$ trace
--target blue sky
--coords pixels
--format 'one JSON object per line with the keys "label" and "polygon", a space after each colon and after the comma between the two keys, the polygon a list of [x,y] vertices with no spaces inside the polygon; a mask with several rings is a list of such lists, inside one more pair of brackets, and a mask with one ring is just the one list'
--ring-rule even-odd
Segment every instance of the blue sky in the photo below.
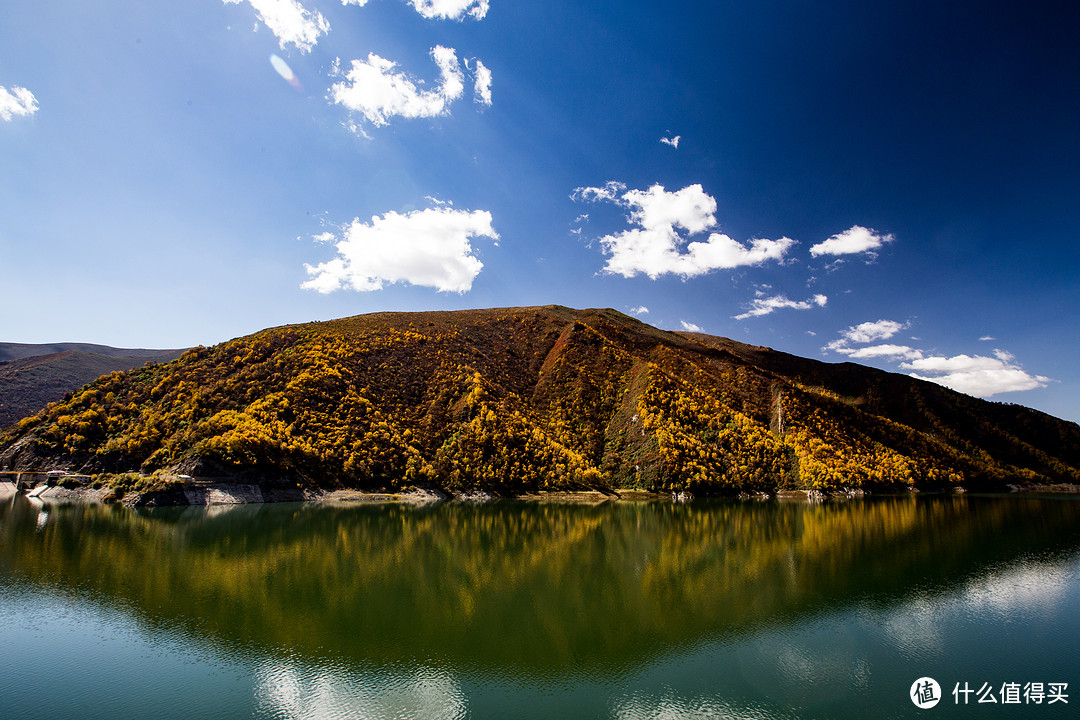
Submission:
{"label": "blue sky", "polygon": [[6,301],[0,308],[0,340],[24,342],[80,341],[152,348],[210,344],[270,326],[384,310],[427,310],[558,303],[574,307],[614,307],[665,329],[696,329],[831,362],[848,360],[933,379],[970,393],[1080,421],[1078,238],[1080,234],[1080,6],[1066,2],[585,2],[485,0],[105,0],[7,0],[0,37],[0,264]]}

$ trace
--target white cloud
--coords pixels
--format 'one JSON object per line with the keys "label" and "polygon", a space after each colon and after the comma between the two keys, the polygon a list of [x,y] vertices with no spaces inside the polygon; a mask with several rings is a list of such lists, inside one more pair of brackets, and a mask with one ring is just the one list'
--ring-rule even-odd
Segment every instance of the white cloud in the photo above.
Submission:
{"label": "white cloud", "polygon": [[986,335],[979,338],[980,341],[992,341],[996,340],[996,338],[992,336]]}
{"label": "white cloud", "polygon": [[826,346],[826,348],[855,359],[882,358],[892,358],[912,360],[922,358],[924,354],[920,350],[903,345],[887,344],[873,345],[860,348],[852,348],[837,341]]}
{"label": "white cloud", "polygon": [[462,96],[464,85],[464,77],[453,49],[437,45],[429,53],[440,70],[440,84],[435,90],[418,90],[417,83],[406,74],[392,72],[397,64],[373,53],[369,53],[367,61],[353,60],[350,70],[344,76],[344,81],[336,83],[330,89],[332,101],[362,115],[367,121],[376,126],[386,125],[392,116],[409,118],[432,117],[447,114],[449,104]]}
{"label": "white cloud", "polygon": [[[928,354],[924,351],[910,346],[884,343],[855,348],[848,343],[867,343],[889,338],[907,326],[894,321],[881,320],[850,327],[840,332],[841,338],[822,347],[853,359],[885,359],[901,363],[899,368],[909,371],[909,376],[937,383],[958,391],[980,397],[988,397],[1003,392],[1029,390],[1044,386],[1052,379],[1029,373],[1022,368],[1011,354],[1001,350],[994,350],[995,357],[960,355],[950,357]],[[979,340],[993,340],[988,335]]]}
{"label": "white cloud", "polygon": [[[902,369],[916,371],[909,374],[913,377],[937,383],[958,391],[979,397],[989,397],[998,393],[1029,390],[1046,386],[1050,378],[1029,373],[1022,368],[1011,354],[1001,350],[994,350],[995,357],[960,355],[951,357],[937,356],[923,357],[901,364]],[[935,373],[931,375],[919,374],[920,372]]]}
{"label": "white cloud", "polygon": [[[575,189],[572,198],[587,202],[611,202],[629,211],[628,222],[637,227],[615,234],[599,238],[604,251],[610,255],[603,269],[608,273],[631,277],[641,273],[653,279],[665,274],[693,277],[713,270],[760,264],[770,260],[780,260],[795,241],[788,238],[776,240],[753,239],[748,247],[721,233],[711,233],[706,241],[688,242],[680,230],[689,236],[701,233],[715,226],[716,201],[704,192],[700,184],[691,185],[675,192],[668,192],[659,183],[646,190],[627,190],[622,183],[609,182],[601,187],[583,187]],[[686,243],[685,253],[679,248]]]}
{"label": "white cloud", "polygon": [[882,339],[888,339],[907,326],[896,321],[882,319],[874,322],[866,322],[848,328],[840,333],[846,341],[858,343],[867,343]]}
{"label": "white cloud", "polygon": [[795,301],[788,299],[784,294],[771,297],[758,297],[751,301],[748,311],[739,315],[734,316],[734,319],[741,320],[770,314],[780,309],[787,309],[808,310],[815,306],[824,307],[827,303],[826,295],[816,294],[811,300],[803,301]]}
{"label": "white cloud", "polygon": [[625,184],[615,181],[609,181],[602,187],[580,187],[575,189],[571,196],[572,199],[587,202],[598,202],[602,201],[617,202],[620,194],[626,189]]}
{"label": "white cloud", "polygon": [[332,233],[327,231],[316,235],[312,236],[312,240],[319,243],[328,243],[334,241],[337,237]]}
{"label": "white cloud", "polygon": [[698,333],[703,332],[703,329],[699,326],[693,323],[688,322],[684,320],[680,320],[680,324],[685,331]]}
{"label": "white cloud", "polygon": [[871,252],[879,248],[885,243],[893,241],[895,236],[888,234],[879,234],[873,229],[855,225],[847,230],[811,247],[810,252],[812,256],[827,255],[841,255]]}
{"label": "white cloud", "polygon": [[10,91],[4,87],[0,85],[0,120],[9,121],[16,116],[29,116],[34,114],[38,109],[37,101],[32,92],[23,87],[13,86]]}
{"label": "white cloud", "polygon": [[681,136],[677,135],[671,138],[661,137],[660,142],[668,145],[676,149],[677,149],[680,141]]}
{"label": "white cloud", "polygon": [[866,344],[891,338],[908,325],[892,320],[881,319],[877,321],[869,321],[840,331],[841,338],[828,343],[822,350],[830,350],[857,359],[880,358],[889,358],[913,360],[923,357],[923,352],[905,345],[881,344],[859,348],[852,348],[849,343]]}
{"label": "white cloud", "polygon": [[399,282],[434,288],[442,292],[467,292],[484,265],[474,256],[470,239],[477,237],[487,237],[497,241],[499,237],[493,228],[491,214],[486,211],[469,211],[438,207],[401,214],[391,212],[372,218],[370,223],[362,223],[356,218],[344,232],[343,237],[336,245],[338,256],[317,266],[304,265],[310,278],[300,286],[325,294],[345,287],[360,291],[382,290],[383,285]]}
{"label": "white cloud", "polygon": [[[280,46],[284,49],[285,45],[290,43],[303,52],[309,52],[318,41],[319,36],[327,33],[330,29],[329,22],[317,11],[312,12],[307,10],[296,0],[246,0],[255,10],[259,18],[278,39]],[[222,0],[226,4],[238,4],[243,0]]]}
{"label": "white cloud", "polygon": [[478,20],[483,19],[489,10],[489,0],[411,0],[411,4],[420,15],[429,19],[452,19],[461,20],[466,14]]}
{"label": "white cloud", "polygon": [[[421,16],[430,19],[447,19],[462,20],[466,14],[478,20],[485,18],[490,7],[489,0],[407,0]],[[364,6],[369,0],[342,0],[342,5],[349,5]]]}
{"label": "white cloud", "polygon": [[644,315],[649,313],[649,309],[644,306],[639,306],[632,309],[631,312],[632,313],[639,316]]}
{"label": "white cloud", "polygon": [[474,77],[474,98],[476,102],[489,106],[492,105],[492,93],[491,89],[492,81],[492,72],[478,59],[474,59],[475,64]]}

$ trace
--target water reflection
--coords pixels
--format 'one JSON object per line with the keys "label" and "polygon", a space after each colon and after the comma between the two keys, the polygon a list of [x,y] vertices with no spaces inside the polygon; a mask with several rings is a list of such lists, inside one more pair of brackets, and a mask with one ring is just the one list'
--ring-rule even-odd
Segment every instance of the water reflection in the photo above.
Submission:
{"label": "water reflection", "polygon": [[312,720],[330,718],[369,718],[373,720],[387,718],[438,720],[457,720],[467,716],[467,703],[459,685],[449,674],[423,666],[408,674],[388,674],[337,672],[331,670],[285,662],[267,663],[259,668],[255,677],[256,710],[261,716],[294,720]]}
{"label": "water reflection", "polygon": [[[1017,659],[1045,669],[1048,657],[1075,673],[1075,653],[1053,637],[1077,603],[1080,502],[1028,498],[908,497],[812,505],[765,503],[632,504],[585,506],[510,502],[418,508],[393,505],[263,505],[133,511],[118,507],[36,506],[19,497],[0,510],[0,585],[54,594],[134,617],[146,633],[182,634],[209,655],[251,665],[251,695],[258,715],[284,718],[549,716],[561,707],[552,698],[574,696],[582,717],[798,717],[816,706],[833,709],[853,697],[872,698],[887,712],[918,674],[956,672],[958,652],[981,654],[1003,647]],[[993,660],[962,661],[973,672],[995,673]],[[1026,646],[1016,636],[1041,621],[1038,639]]]}

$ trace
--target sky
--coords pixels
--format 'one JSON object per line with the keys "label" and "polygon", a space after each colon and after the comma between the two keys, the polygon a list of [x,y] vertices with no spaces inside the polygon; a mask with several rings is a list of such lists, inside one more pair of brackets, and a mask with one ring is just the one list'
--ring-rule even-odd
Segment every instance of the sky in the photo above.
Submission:
{"label": "sky", "polygon": [[665,330],[697,330],[828,362],[850,361],[929,379],[967,393],[1080,421],[1080,108],[1080,5],[1067,1],[838,2],[399,0],[6,0],[0,52],[0,341],[90,342],[129,347],[206,346],[272,326],[389,310],[411,311],[553,304],[615,308]]}

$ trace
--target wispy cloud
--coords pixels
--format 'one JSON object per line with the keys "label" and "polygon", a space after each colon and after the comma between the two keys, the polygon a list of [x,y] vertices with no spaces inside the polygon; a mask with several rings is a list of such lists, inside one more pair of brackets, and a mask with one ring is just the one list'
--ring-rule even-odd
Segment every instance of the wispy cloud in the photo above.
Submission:
{"label": "wispy cloud", "polygon": [[677,135],[671,138],[665,137],[661,137],[660,142],[668,145],[676,149],[677,149],[681,138],[681,136]]}
{"label": "wispy cloud", "polygon": [[308,52],[317,44],[319,36],[326,34],[330,29],[330,23],[317,11],[309,11],[296,0],[222,0],[226,4],[238,4],[243,1],[248,2],[255,10],[258,17],[279,40],[279,45],[284,49],[287,44],[291,44],[303,52]]}
{"label": "wispy cloud", "polygon": [[0,119],[8,121],[17,116],[29,116],[34,114],[38,109],[37,101],[32,92],[23,87],[13,86],[10,90],[0,85]]}
{"label": "wispy cloud", "polygon": [[922,358],[924,354],[920,350],[904,345],[888,344],[872,345],[859,348],[853,348],[844,344],[830,343],[827,347],[835,352],[846,355],[850,358],[860,359],[881,358],[904,359],[912,360]]}
{"label": "wispy cloud", "polygon": [[894,241],[894,236],[890,234],[881,234],[873,229],[855,225],[847,230],[835,235],[820,243],[813,245],[810,249],[811,255],[816,257],[822,255],[842,255],[864,253],[872,253],[886,243]]}
{"label": "wispy cloud", "polygon": [[630,310],[631,313],[639,316],[644,315],[649,313],[649,309],[644,306],[639,306]]}
{"label": "wispy cloud", "polygon": [[792,301],[782,294],[770,297],[759,297],[751,301],[748,311],[733,317],[739,320],[768,315],[780,309],[808,310],[816,306],[821,307],[825,306],[828,300],[827,296],[819,294],[815,295],[811,299],[803,301]]}
{"label": "wispy cloud", "polygon": [[[916,378],[931,381],[961,392],[980,397],[989,397],[999,393],[1035,389],[1044,385],[1052,379],[1032,374],[1022,368],[1008,352],[996,349],[993,357],[963,354],[950,357],[932,354],[912,346],[886,343],[868,344],[891,337],[908,326],[889,319],[863,323],[840,331],[840,338],[825,345],[822,349],[844,355],[851,359],[880,359],[899,363],[899,369],[910,371],[909,375]],[[983,336],[980,341],[993,340],[988,336]]]}
{"label": "wispy cloud", "polygon": [[781,260],[795,241],[788,238],[775,240],[753,239],[748,247],[721,233],[711,233],[706,241],[687,242],[689,237],[706,231],[717,224],[715,218],[716,202],[697,183],[671,193],[658,183],[647,190],[627,190],[624,184],[612,181],[600,187],[579,187],[571,196],[576,200],[586,202],[611,202],[628,211],[627,221],[633,228],[600,238],[601,245],[609,257],[603,269],[607,273],[631,277],[644,274],[653,279],[666,274],[693,277],[714,270],[761,264],[771,260]]}
{"label": "wispy cloud", "polygon": [[[434,288],[440,292],[468,292],[484,264],[473,254],[472,239],[482,237],[498,240],[489,211],[456,210],[444,206],[400,214],[392,211],[372,218],[370,224],[354,219],[336,244],[337,257],[316,266],[304,265],[310,278],[300,286],[323,293],[349,288],[359,291],[381,290],[385,284],[401,283]],[[326,241],[325,234],[316,237],[317,241]]]}
{"label": "wispy cloud", "polygon": [[701,327],[693,323],[684,320],[680,320],[681,327],[686,331],[699,333],[704,331]]}
{"label": "wispy cloud", "polygon": [[[407,0],[420,15],[429,19],[446,19],[461,20],[467,15],[479,20],[485,17],[490,7],[489,0]],[[365,6],[369,0],[342,0],[343,5]]]}

